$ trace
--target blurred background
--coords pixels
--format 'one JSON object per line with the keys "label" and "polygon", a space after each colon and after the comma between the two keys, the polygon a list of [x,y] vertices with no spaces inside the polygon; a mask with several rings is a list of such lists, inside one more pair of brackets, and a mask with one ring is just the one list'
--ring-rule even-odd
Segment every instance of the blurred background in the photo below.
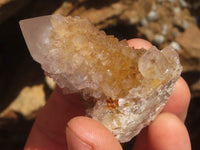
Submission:
{"label": "blurred background", "polygon": [[[55,87],[55,83],[50,79],[44,76],[39,64],[33,61],[28,51],[20,30],[18,22],[22,19],[45,15],[56,14],[76,16],[80,16],[83,18],[89,18],[91,22],[100,29],[104,30],[108,34],[115,35],[118,39],[142,38],[148,40],[161,49],[167,45],[171,45],[179,53],[182,64],[184,68],[182,75],[189,85],[192,95],[191,103],[189,109],[186,123],[190,136],[193,150],[200,150],[200,145],[199,141],[200,137],[200,1],[198,0],[118,0],[0,0],[0,149],[5,150],[22,150],[34,121],[39,111],[45,104],[47,99]],[[132,143],[126,143],[123,148],[129,150]]]}

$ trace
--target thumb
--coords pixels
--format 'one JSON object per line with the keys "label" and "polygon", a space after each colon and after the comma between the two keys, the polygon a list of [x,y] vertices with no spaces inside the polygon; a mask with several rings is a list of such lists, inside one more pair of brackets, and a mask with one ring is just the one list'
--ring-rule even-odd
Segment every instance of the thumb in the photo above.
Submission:
{"label": "thumb", "polygon": [[87,117],[75,117],[68,122],[68,126],[66,130],[66,134],[67,140],[68,150],[109,150],[113,149],[118,150],[122,150],[122,148],[120,144],[117,140],[111,133],[110,131],[97,121]]}

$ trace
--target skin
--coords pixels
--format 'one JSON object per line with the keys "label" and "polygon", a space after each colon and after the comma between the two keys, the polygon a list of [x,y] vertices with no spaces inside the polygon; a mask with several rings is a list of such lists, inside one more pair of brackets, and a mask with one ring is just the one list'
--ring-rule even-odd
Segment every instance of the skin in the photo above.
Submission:
{"label": "skin", "polygon": [[[85,113],[83,105],[80,101],[78,94],[63,95],[60,89],[57,87],[53,92],[46,104],[39,114],[35,122],[28,138],[24,150],[60,150],[64,149],[71,150],[122,150],[120,143],[116,139],[103,125],[96,121],[88,117],[84,117]],[[184,123],[186,117],[189,104],[190,100],[190,94],[188,86],[181,76],[176,83],[175,88],[170,98],[162,112],[158,116],[149,126],[142,130],[138,136],[134,145],[133,150],[191,150],[191,145],[188,133]],[[140,39],[133,39],[128,41],[129,46],[138,49],[142,48],[149,49],[152,45],[147,41]]]}

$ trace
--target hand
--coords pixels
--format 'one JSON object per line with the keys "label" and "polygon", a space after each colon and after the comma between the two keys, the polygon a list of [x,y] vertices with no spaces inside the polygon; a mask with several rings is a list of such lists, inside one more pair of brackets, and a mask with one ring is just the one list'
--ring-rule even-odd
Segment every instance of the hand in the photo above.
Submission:
{"label": "hand", "polygon": [[[52,94],[47,102],[47,103],[38,116],[34,124],[31,132],[25,146],[25,150],[60,150],[64,149],[73,150],[122,150],[120,143],[116,139],[103,125],[96,121],[87,117],[83,117],[85,113],[83,104],[79,100],[79,94],[63,95],[61,90],[57,87]],[[141,131],[136,140],[133,150],[190,150],[191,146],[189,136],[186,128],[184,124],[190,99],[190,93],[187,85],[183,78],[180,77],[177,82],[174,90],[170,98],[162,112],[158,116],[149,126]],[[130,47],[134,47],[138,49],[144,47],[142,48],[148,49],[152,46],[149,42],[139,39],[133,39],[128,41]]]}

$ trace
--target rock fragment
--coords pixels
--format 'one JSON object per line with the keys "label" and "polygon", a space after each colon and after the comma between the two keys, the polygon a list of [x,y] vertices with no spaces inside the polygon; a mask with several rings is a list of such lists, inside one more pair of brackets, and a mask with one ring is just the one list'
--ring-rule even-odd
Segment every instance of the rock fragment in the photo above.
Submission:
{"label": "rock fragment", "polygon": [[156,11],[152,10],[152,12],[151,10],[147,16],[147,19],[150,21],[156,21],[158,18],[158,13]]}
{"label": "rock fragment", "polygon": [[165,39],[166,38],[162,35],[155,35],[154,40],[155,43],[159,45],[163,43],[164,43]]}
{"label": "rock fragment", "polygon": [[94,103],[94,107],[87,109],[87,115],[100,122],[110,130],[121,143],[126,142],[139,133],[143,127],[147,126],[159,113],[162,109],[167,101],[174,87],[176,81],[180,75],[182,68],[179,61],[178,55],[170,46],[160,51],[155,47],[150,48],[148,51],[144,49],[138,50],[128,47],[126,40],[119,41],[112,36],[107,36],[104,32],[97,29],[86,19],[58,16],[52,16],[48,16],[25,20],[20,22],[23,33],[31,54],[35,60],[39,62],[46,73],[50,77],[62,88],[64,93],[80,92],[86,102]]}
{"label": "rock fragment", "polygon": [[181,49],[180,45],[176,42],[171,42],[170,45],[171,46],[176,50],[179,51]]}

